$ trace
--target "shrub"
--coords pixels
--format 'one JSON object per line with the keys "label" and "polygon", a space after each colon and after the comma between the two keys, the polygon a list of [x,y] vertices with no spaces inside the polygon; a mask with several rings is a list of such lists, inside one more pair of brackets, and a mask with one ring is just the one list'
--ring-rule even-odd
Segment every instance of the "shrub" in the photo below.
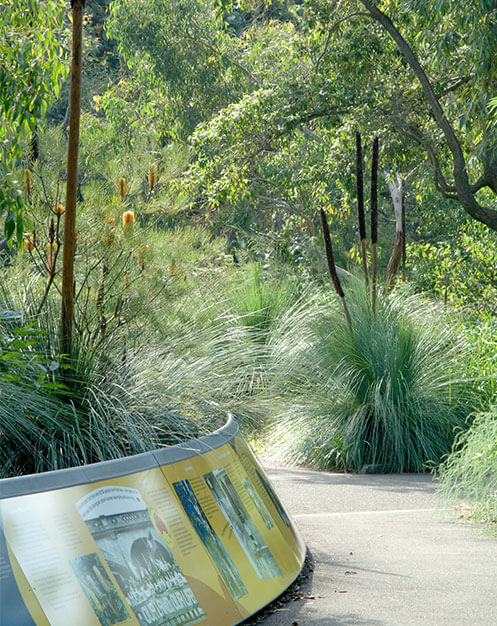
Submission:
{"label": "shrub", "polygon": [[284,456],[295,462],[309,464],[322,468],[344,468],[359,471],[365,465],[381,465],[386,472],[422,471],[428,462],[437,463],[450,449],[457,429],[463,428],[469,402],[471,382],[464,378],[464,354],[466,349],[452,332],[449,320],[443,318],[438,308],[419,297],[395,295],[378,298],[376,315],[372,313],[363,285],[356,285],[347,295],[352,321],[352,331],[347,325],[342,311],[323,297],[293,312],[275,345],[276,385],[287,399],[286,406],[277,417],[272,436],[278,450],[286,449]]}
{"label": "shrub", "polygon": [[[454,501],[461,498],[469,504],[469,516],[476,521],[492,524],[497,524],[497,406],[494,405],[488,412],[479,413],[474,420],[469,430],[460,434],[452,452],[440,467],[440,491],[449,500]],[[493,526],[493,532],[497,535],[497,526]]]}

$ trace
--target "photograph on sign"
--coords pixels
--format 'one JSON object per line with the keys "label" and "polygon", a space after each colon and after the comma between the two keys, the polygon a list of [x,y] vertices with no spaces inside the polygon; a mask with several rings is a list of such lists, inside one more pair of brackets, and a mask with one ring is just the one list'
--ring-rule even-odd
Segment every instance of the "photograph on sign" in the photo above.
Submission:
{"label": "photograph on sign", "polygon": [[69,562],[79,582],[99,621],[102,626],[112,626],[130,618],[130,616],[116,589],[106,571],[100,558],[97,553],[93,553],[75,558]]}
{"label": "photograph on sign", "polygon": [[149,515],[147,507],[138,490],[127,487],[109,486],[96,489],[79,500],[76,506],[127,601],[142,626],[153,626],[164,623],[170,623],[179,626],[194,624],[204,619],[205,615],[168,547],[161,539]]}
{"label": "photograph on sign", "polygon": [[270,551],[249,515],[224,468],[219,468],[203,476],[223,514],[233,531],[259,578],[272,578],[282,575],[281,571]]}
{"label": "photograph on sign", "polygon": [[241,481],[262,519],[268,530],[272,530],[274,523],[268,511],[254,487],[249,478],[245,476]]}
{"label": "photograph on sign", "polygon": [[197,498],[188,480],[182,480],[173,483],[174,488],[185,511],[202,542],[207,549],[220,573],[234,600],[237,600],[248,593],[238,571],[221,541],[215,532],[203,511]]}
{"label": "photograph on sign", "polygon": [[292,525],[278,497],[269,482],[261,471],[257,467],[255,470],[258,477],[261,483],[272,502],[279,514],[282,519],[287,526]]}
{"label": "photograph on sign", "polygon": [[276,509],[283,522],[289,527],[291,527],[291,523],[278,497],[260,467],[252,451],[243,439],[237,437],[229,443],[247,472],[248,473],[255,473],[259,481],[267,495]]}

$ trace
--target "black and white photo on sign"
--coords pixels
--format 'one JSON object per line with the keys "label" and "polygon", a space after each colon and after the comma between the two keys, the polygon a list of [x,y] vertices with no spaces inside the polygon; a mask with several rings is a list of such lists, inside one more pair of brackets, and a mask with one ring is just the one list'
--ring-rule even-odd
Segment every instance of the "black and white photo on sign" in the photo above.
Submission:
{"label": "black and white photo on sign", "polygon": [[146,506],[138,490],[119,486],[109,486],[97,489],[79,500],[76,506],[127,601],[142,626],[188,626],[203,620],[205,615],[172,553],[155,529]]}

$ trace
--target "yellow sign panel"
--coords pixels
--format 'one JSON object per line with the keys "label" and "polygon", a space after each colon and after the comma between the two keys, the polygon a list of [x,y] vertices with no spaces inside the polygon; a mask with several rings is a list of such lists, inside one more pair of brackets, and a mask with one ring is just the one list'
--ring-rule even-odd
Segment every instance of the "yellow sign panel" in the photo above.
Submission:
{"label": "yellow sign panel", "polygon": [[7,626],[44,625],[65,626],[70,622],[73,626],[139,624],[144,626],[210,624],[217,626],[236,624],[275,598],[294,580],[303,563],[305,547],[251,451],[239,436],[224,437],[224,443],[193,455],[190,451],[180,460],[141,471],[71,486],[1,499],[0,566],[0,624]]}

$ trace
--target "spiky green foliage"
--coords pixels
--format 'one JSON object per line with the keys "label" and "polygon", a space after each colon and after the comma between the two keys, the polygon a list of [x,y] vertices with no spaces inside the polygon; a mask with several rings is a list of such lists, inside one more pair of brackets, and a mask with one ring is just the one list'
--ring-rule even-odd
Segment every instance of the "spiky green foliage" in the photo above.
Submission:
{"label": "spiky green foliage", "polygon": [[467,412],[469,382],[463,379],[464,348],[456,339],[437,308],[418,297],[384,296],[378,300],[376,315],[372,313],[361,284],[347,292],[353,329],[348,327],[342,312],[324,297],[292,313],[286,329],[275,343],[275,360],[278,364],[277,383],[287,397],[287,405],[278,417],[273,433],[276,448],[294,462],[310,464],[322,468],[345,468],[359,471],[365,465],[381,465],[386,472],[423,471],[428,462],[436,463],[450,450],[457,427],[462,429]]}
{"label": "spiky green foliage", "polygon": [[[80,313],[80,333],[75,334],[71,366],[60,375],[57,369],[50,370],[41,386],[20,367],[16,379],[0,380],[0,476],[49,470],[120,457],[179,442],[210,431],[224,422],[229,411],[244,425],[254,425],[257,418],[251,400],[264,386],[270,352],[268,339],[287,305],[293,292],[292,284],[271,284],[257,265],[246,269],[231,268],[233,273],[227,283],[221,270],[223,261],[216,257],[217,242],[208,243],[199,230],[163,233],[161,245],[159,233],[150,233],[151,256],[155,261],[154,273],[150,277],[146,266],[140,280],[128,288],[130,301],[123,311],[121,324],[109,327],[105,334],[97,333],[95,341],[93,306],[91,302]],[[25,311],[17,317],[47,331],[36,335],[36,352],[46,360],[57,354],[56,299],[49,298],[41,314],[36,316],[36,304],[43,286],[33,276],[30,286],[1,290],[7,308]],[[162,248],[172,240],[178,260],[170,274],[163,297],[156,298],[151,311],[132,305],[138,290],[143,301],[150,296],[145,288],[159,281],[160,270],[172,260]],[[201,260],[208,262],[209,252],[215,256],[210,262],[208,281],[204,281]],[[21,259],[18,266],[8,269],[22,277],[29,269]],[[190,262],[197,267],[196,276],[191,275]],[[64,387],[54,388],[53,381],[63,381]],[[192,241],[198,244],[190,251]]]}
{"label": "spiky green foliage", "polygon": [[264,276],[264,271],[260,263],[249,263],[244,269],[241,284],[231,292],[231,299],[234,304],[234,312],[239,318],[241,325],[249,332],[254,340],[264,343],[268,341],[272,330],[279,319],[290,307],[297,296],[298,288],[296,284],[287,278]]}
{"label": "spiky green foliage", "polygon": [[453,451],[444,462],[440,469],[440,492],[450,501],[462,500],[468,505],[465,509],[471,519],[488,524],[491,531],[497,535],[497,408],[494,404],[489,411],[478,414],[469,430],[460,434]]}
{"label": "spiky green foliage", "polygon": [[[113,340],[89,351],[85,345],[76,345],[69,373],[62,378],[64,385],[55,386],[50,380],[60,380],[55,371],[48,374],[48,382],[40,385],[24,368],[16,368],[15,378],[0,377],[0,477],[44,471],[122,457],[182,441],[206,432],[223,422],[225,414],[209,405],[210,396],[205,397],[193,388],[189,397],[185,387],[199,366],[196,360],[182,360],[173,352],[165,354],[155,346],[142,342],[136,353],[131,349],[139,346],[133,341],[115,335]],[[36,346],[41,353],[47,350],[50,338],[47,334],[45,346]]]}

